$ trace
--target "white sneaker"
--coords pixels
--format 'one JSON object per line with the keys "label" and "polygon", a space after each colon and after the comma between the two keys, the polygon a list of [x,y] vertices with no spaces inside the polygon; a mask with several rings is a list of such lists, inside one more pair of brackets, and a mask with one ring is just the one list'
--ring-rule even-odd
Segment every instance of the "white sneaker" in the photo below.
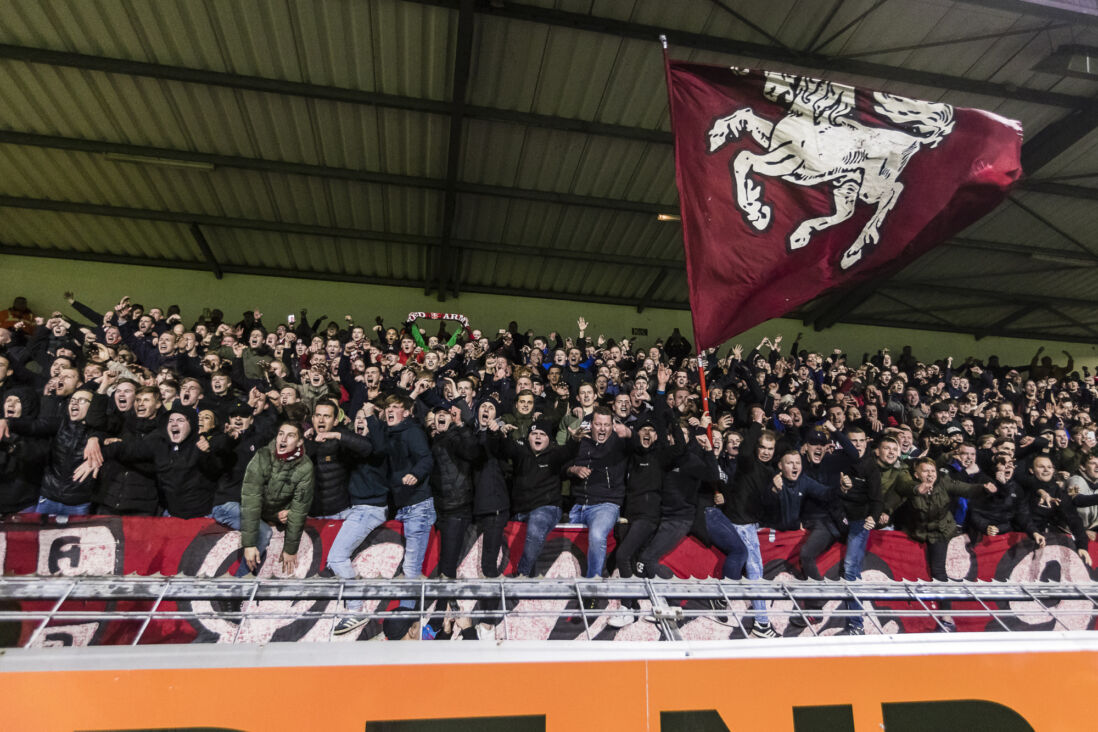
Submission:
{"label": "white sneaker", "polygon": [[627,610],[623,609],[610,616],[607,622],[608,625],[615,628],[623,628],[635,622],[635,616]]}

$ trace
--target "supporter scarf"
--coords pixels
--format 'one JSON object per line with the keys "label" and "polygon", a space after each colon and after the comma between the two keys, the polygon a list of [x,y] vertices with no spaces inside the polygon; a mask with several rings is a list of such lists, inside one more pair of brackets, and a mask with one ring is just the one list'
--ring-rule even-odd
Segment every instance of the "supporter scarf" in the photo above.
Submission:
{"label": "supporter scarf", "polygon": [[303,455],[304,444],[302,443],[293,451],[286,453],[281,453],[277,451],[277,447],[274,451],[275,456],[279,461],[288,462],[298,459]]}

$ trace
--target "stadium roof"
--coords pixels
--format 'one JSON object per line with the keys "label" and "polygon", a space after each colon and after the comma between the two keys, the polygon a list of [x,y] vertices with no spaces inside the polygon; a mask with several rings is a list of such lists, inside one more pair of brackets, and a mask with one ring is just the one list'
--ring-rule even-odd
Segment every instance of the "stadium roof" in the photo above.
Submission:
{"label": "stadium roof", "polygon": [[818,327],[840,322],[1087,342],[1098,338],[1098,207],[1098,70],[1098,4],[1092,0],[425,0],[299,2],[18,0],[0,8],[0,252],[237,273],[250,273],[420,287],[448,298],[467,291],[527,295],[648,307],[686,308],[687,296],[680,227],[656,218],[678,210],[658,33],[668,34],[675,58],[804,72],[924,99],[982,108],[1024,122],[1026,182],[992,214],[888,280],[809,303],[797,314]]}

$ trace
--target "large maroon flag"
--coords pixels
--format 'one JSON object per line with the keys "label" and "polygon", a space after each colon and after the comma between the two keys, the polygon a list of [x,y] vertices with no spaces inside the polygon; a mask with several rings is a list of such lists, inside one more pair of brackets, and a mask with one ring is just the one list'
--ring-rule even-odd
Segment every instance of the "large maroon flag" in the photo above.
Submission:
{"label": "large maroon flag", "polygon": [[1020,175],[1021,124],[987,112],[920,101],[795,75],[669,61],[668,81],[692,313],[698,350],[715,346],[765,320],[784,314],[829,290],[892,273],[993,209]]}

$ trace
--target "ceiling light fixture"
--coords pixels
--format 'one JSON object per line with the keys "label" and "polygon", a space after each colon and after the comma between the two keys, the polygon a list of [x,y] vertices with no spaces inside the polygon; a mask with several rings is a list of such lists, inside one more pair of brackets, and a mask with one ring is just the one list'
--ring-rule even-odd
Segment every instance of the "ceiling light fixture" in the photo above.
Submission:
{"label": "ceiling light fixture", "polygon": [[1036,71],[1091,80],[1098,80],[1098,47],[1083,45],[1072,44],[1059,47],[1051,54],[1031,68]]}
{"label": "ceiling light fixture", "polygon": [[105,158],[114,162],[129,163],[178,168],[208,172],[215,170],[215,165],[211,163],[167,158],[117,153],[106,153]]}
{"label": "ceiling light fixture", "polygon": [[657,220],[662,222],[677,221],[681,221],[681,216],[674,214],[657,214]]}

